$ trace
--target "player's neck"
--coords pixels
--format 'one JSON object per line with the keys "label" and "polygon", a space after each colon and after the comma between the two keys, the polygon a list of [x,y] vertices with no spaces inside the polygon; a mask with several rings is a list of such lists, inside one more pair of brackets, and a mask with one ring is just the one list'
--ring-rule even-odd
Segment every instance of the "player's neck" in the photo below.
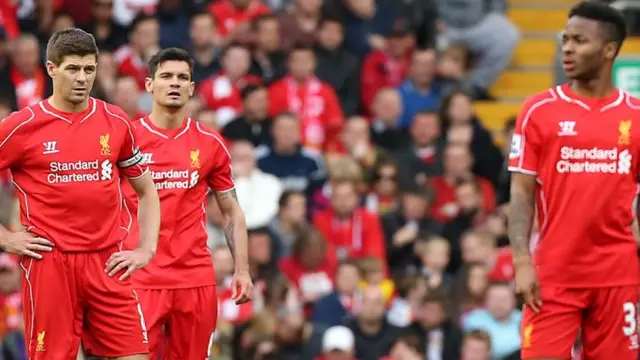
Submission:
{"label": "player's neck", "polygon": [[570,84],[571,91],[580,96],[591,98],[602,98],[607,97],[611,94],[614,89],[612,81],[610,77],[598,78],[586,81],[575,80]]}
{"label": "player's neck", "polygon": [[161,107],[154,103],[149,119],[153,124],[155,126],[161,129],[166,129],[168,130],[180,128],[183,124],[185,120],[186,116],[186,110],[184,107],[174,111]]}
{"label": "player's neck", "polygon": [[89,102],[89,97],[80,103],[73,103],[66,100],[60,96],[54,93],[47,101],[52,108],[61,112],[72,113],[76,113],[81,112],[87,109]]}

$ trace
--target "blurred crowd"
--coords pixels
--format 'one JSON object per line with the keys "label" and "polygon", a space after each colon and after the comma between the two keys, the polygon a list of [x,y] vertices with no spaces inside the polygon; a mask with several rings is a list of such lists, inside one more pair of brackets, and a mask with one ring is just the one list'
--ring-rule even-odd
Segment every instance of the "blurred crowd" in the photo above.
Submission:
{"label": "blurred crowd", "polygon": [[[160,49],[174,46],[189,49],[195,61],[193,75],[198,92],[188,103],[190,117],[220,132],[228,143],[239,200],[247,218],[251,272],[257,286],[253,302],[237,306],[230,298],[229,280],[234,266],[220,229],[221,215],[213,195],[208,199],[207,226],[219,293],[219,321],[212,353],[213,359],[436,360],[519,359],[521,314],[510,286],[514,274],[505,226],[504,204],[508,201],[508,174],[503,163],[508,150],[499,139],[509,139],[514,119],[505,119],[504,134],[490,133],[473,113],[473,100],[493,100],[489,89],[506,67],[521,34],[505,15],[505,0],[5,0],[0,2],[0,120],[13,111],[45,100],[52,88],[44,67],[44,46],[52,31],[74,26],[93,33],[100,49],[97,78],[92,95],[118,105],[134,120],[147,114],[152,100],[144,90],[148,59]],[[0,255],[0,336],[9,333],[3,352],[7,359],[21,351],[11,331],[20,329],[17,265],[4,255]],[[0,221],[18,230],[8,173],[0,179],[5,189]]]}

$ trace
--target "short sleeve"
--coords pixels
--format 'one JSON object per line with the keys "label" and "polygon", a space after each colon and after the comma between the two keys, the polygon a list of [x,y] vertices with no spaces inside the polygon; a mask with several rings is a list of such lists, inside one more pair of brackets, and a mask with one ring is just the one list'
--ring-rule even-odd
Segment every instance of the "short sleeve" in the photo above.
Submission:
{"label": "short sleeve", "polygon": [[533,98],[527,100],[520,111],[518,115],[513,134],[510,147],[508,169],[512,172],[518,172],[535,176],[538,172],[541,147],[541,138],[538,126],[535,122],[535,116],[536,110],[546,101]]}
{"label": "short sleeve", "polygon": [[20,159],[24,146],[22,133],[21,129],[24,130],[24,126],[34,119],[35,115],[30,108],[25,108],[24,110],[10,114],[7,118],[0,120],[0,170],[4,170],[9,169],[17,164]]}
{"label": "short sleeve", "polygon": [[201,130],[200,123],[197,124],[199,130],[210,138],[213,143],[214,149],[213,153],[214,159],[214,167],[207,179],[207,182],[210,188],[218,192],[222,192],[234,189],[235,185],[232,173],[231,161],[231,157],[222,138],[218,135],[210,132]]}
{"label": "short sleeve", "polygon": [[142,165],[143,156],[137,144],[134,125],[123,111],[115,106],[111,108],[105,103],[105,106],[107,113],[123,122],[125,126],[122,128],[125,133],[123,137],[123,141],[117,161],[117,165],[123,175],[128,178],[133,179],[140,177],[146,173],[147,167]]}

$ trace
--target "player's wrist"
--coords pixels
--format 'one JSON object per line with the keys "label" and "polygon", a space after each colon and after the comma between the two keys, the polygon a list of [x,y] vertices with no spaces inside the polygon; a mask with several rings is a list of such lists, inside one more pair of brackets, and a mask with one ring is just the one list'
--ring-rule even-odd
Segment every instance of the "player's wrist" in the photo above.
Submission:
{"label": "player's wrist", "polygon": [[531,255],[529,254],[514,254],[513,257],[513,261],[514,265],[516,268],[522,266],[529,266],[533,265],[533,261]]}

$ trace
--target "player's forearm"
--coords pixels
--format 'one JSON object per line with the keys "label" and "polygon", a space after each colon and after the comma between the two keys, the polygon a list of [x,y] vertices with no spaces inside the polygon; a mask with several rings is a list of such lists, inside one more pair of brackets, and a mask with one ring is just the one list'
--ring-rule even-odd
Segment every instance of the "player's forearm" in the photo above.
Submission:
{"label": "player's forearm", "polygon": [[512,184],[511,197],[509,206],[508,227],[508,231],[511,247],[513,252],[514,262],[530,261],[530,256],[529,245],[531,234],[531,230],[535,212],[535,202],[533,194],[523,190]]}
{"label": "player's forearm", "polygon": [[248,250],[248,237],[245,217],[238,205],[238,209],[227,215],[227,220],[224,225],[224,232],[226,240],[235,262],[235,270],[238,272],[249,271]]}
{"label": "player's forearm", "polygon": [[157,250],[158,236],[161,216],[160,213],[160,205],[157,192],[153,191],[139,195],[138,221],[140,228],[140,240],[137,248],[150,252],[154,256]]}

